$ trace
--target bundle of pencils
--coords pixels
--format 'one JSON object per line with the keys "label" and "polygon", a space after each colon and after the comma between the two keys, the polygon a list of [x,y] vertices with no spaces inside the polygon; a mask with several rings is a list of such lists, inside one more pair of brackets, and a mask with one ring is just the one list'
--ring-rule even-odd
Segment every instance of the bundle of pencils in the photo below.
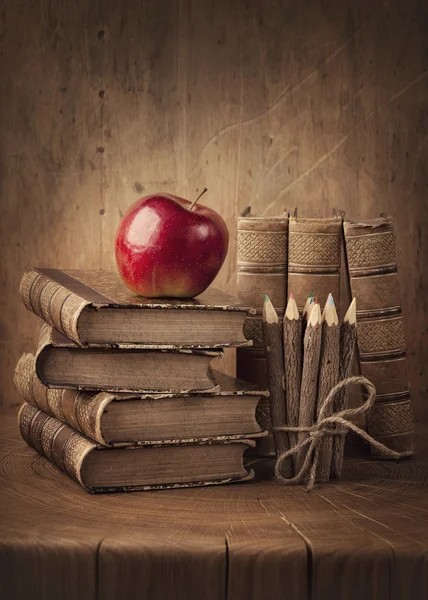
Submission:
{"label": "bundle of pencils", "polygon": [[[340,326],[334,300],[330,293],[322,313],[317,298],[310,294],[301,316],[292,292],[288,301],[282,325],[269,298],[265,297],[263,316],[263,333],[269,381],[271,417],[277,457],[287,454],[286,460],[281,460],[280,477],[293,478],[298,482],[302,479],[303,472],[312,459],[308,455],[310,430],[317,422],[347,408],[348,393],[345,387],[336,394],[333,402],[326,402],[330,392],[338,383],[350,376],[356,340],[356,302],[354,298]],[[316,476],[317,481],[326,482],[332,477],[341,476],[344,448],[344,431],[331,428],[324,431],[317,447]]]}

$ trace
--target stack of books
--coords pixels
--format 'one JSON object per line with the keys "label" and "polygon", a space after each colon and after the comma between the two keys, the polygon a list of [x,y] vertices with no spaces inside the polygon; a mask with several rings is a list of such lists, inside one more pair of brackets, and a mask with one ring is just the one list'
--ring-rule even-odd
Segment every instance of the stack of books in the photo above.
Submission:
{"label": "stack of books", "polygon": [[79,271],[48,269],[31,269],[23,275],[20,292],[25,306],[43,320],[36,353],[22,355],[15,372],[15,382],[25,402],[19,412],[19,427],[24,440],[55,465],[91,492],[139,490],[226,483],[251,479],[254,473],[244,466],[244,451],[254,445],[254,439],[266,434],[255,418],[258,402],[269,392],[214,370],[224,348],[247,345],[243,332],[243,322],[251,311],[232,297],[211,288],[195,299],[184,300],[145,299],[130,292],[114,272]]}

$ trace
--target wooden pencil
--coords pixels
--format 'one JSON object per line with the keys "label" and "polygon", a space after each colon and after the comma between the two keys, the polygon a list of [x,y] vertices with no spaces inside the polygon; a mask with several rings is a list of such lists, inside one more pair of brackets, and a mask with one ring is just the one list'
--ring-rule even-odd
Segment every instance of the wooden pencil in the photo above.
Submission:
{"label": "wooden pencil", "polygon": [[[334,302],[333,296],[329,293],[324,309],[322,317],[322,332],[320,366],[318,384],[317,407],[317,418],[319,419],[321,410],[330,391],[338,382],[339,378],[339,340],[340,332],[339,321]],[[326,482],[330,479],[330,471],[332,459],[332,444],[333,440],[331,435],[325,435],[320,444],[317,473],[317,481]],[[332,406],[323,410],[322,417],[327,417],[332,415],[334,406]]]}
{"label": "wooden pencil", "polygon": [[[268,296],[265,296],[263,308],[263,319],[262,323],[263,339],[267,366],[268,384],[270,395],[270,404],[271,422],[273,427],[287,426],[284,378],[283,345],[281,326],[276,312]],[[277,456],[281,455],[290,448],[288,433],[284,431],[277,431],[273,430],[273,436]],[[281,473],[283,477],[292,477],[292,460],[291,457],[283,463],[283,472]]]}
{"label": "wooden pencil", "polygon": [[[321,327],[321,313],[319,303],[315,302],[312,309],[307,325],[304,337],[303,363],[300,396],[299,423],[299,427],[308,426],[312,426],[314,422],[316,398],[318,378],[322,328]],[[297,471],[300,471],[307,453],[307,445],[299,451],[297,461]],[[308,436],[308,432],[299,432],[298,437],[299,443],[305,440]]]}
{"label": "wooden pencil", "polygon": [[[299,313],[294,295],[290,294],[283,321],[284,359],[285,387],[287,422],[289,426],[297,427],[299,424],[299,403],[301,382],[302,362],[302,320]],[[289,432],[289,440],[291,447],[297,444],[297,432]],[[293,454],[293,459],[294,469],[297,465],[297,456]]]}
{"label": "wooden pencil", "polygon": [[307,299],[302,312],[302,316],[306,318],[309,318],[311,310],[313,306],[314,300],[314,296],[312,292],[309,292]]}
{"label": "wooden pencil", "polygon": [[[356,327],[356,299],[354,298],[350,305],[340,328],[340,346],[339,379],[341,381],[349,377],[351,373],[353,356],[355,348],[357,332]],[[335,435],[333,439],[331,471],[330,475],[335,478],[340,476],[342,471],[345,440],[345,435]],[[337,395],[334,408],[336,413],[347,408],[349,393],[347,388]]]}
{"label": "wooden pencil", "polygon": [[[302,340],[303,340],[308,320],[314,304],[315,300],[314,296],[312,292],[309,292],[307,299],[302,312]],[[303,346],[302,348],[302,353],[303,351]]]}

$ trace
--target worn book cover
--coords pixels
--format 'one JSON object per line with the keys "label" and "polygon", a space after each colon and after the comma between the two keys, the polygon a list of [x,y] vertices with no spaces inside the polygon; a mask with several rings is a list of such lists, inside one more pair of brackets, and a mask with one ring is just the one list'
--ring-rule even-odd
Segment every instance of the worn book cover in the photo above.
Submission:
{"label": "worn book cover", "polygon": [[244,451],[255,444],[251,439],[214,439],[186,442],[115,448],[108,448],[98,445],[55,418],[25,402],[19,412],[18,419],[21,435],[25,442],[46,458],[54,465],[90,492],[113,492],[147,490],[220,484],[249,480],[253,477],[253,472],[246,469],[243,463]]}
{"label": "worn book cover", "polygon": [[[257,309],[256,314],[250,315],[245,319],[243,327],[245,338],[252,341],[252,347],[237,349],[237,376],[263,387],[267,387],[266,364],[262,336],[262,316],[261,311],[265,295],[268,295],[277,312],[282,316],[287,300],[287,280],[289,211],[285,210],[281,216],[259,216],[251,214],[251,209],[247,208],[237,221],[237,294],[240,300]],[[260,455],[271,455],[274,450],[272,436],[257,441],[257,449]],[[264,414],[259,405],[258,415]]]}
{"label": "worn book cover", "polygon": [[[357,341],[361,373],[376,386],[376,401],[373,408],[367,416],[368,431],[373,437],[404,456],[414,454],[414,423],[407,369],[405,334],[401,308],[400,288],[397,273],[397,264],[393,220],[389,217],[381,217],[376,219],[360,222],[344,221],[344,231],[348,269],[352,294],[357,299]],[[372,455],[381,458],[373,447]]]}
{"label": "worn book cover", "polygon": [[35,369],[35,357],[25,353],[20,359],[15,370],[15,383],[24,400],[47,414],[56,418],[101,445],[113,446],[171,441],[189,441],[211,437],[237,439],[261,434],[262,429],[256,419],[256,409],[260,399],[268,397],[268,392],[259,390],[256,386],[219,372],[213,372],[213,379],[220,389],[215,393],[165,393],[134,395],[124,393],[86,392],[70,389],[51,389],[46,387],[37,376]]}
{"label": "worn book cover", "polygon": [[213,380],[211,366],[222,354],[221,350],[203,350],[146,348],[130,344],[113,347],[81,347],[55,329],[44,323],[41,327],[38,346],[35,356],[35,369],[38,377],[47,387],[60,388],[75,388],[81,390],[100,390],[112,392],[133,392],[137,393],[164,392],[217,391],[218,387]]}
{"label": "worn book cover", "polygon": [[339,306],[340,296],[340,276],[342,229],[342,217],[324,218],[304,218],[290,217],[289,228],[288,267],[288,292],[294,294],[299,309],[301,312],[310,291],[317,297],[322,307],[325,303],[330,292],[333,296],[335,301]]}
{"label": "worn book cover", "polygon": [[264,294],[268,295],[276,309],[281,310],[285,308],[287,292],[286,286],[288,239],[288,212],[280,216],[271,217],[265,216],[255,216],[247,211],[245,215],[238,218],[237,259],[237,290],[238,298],[247,305],[261,309],[263,304]]}
{"label": "worn book cover", "polygon": [[170,347],[192,347],[210,348],[248,345],[242,331],[244,320],[247,314],[253,312],[249,305],[213,288],[209,288],[198,297],[191,299],[154,299],[144,298],[130,291],[124,284],[117,272],[65,270],[41,268],[31,268],[24,275],[21,281],[20,292],[25,306],[50,325],[78,344],[84,346],[107,344],[143,344],[148,346],[159,345]]}

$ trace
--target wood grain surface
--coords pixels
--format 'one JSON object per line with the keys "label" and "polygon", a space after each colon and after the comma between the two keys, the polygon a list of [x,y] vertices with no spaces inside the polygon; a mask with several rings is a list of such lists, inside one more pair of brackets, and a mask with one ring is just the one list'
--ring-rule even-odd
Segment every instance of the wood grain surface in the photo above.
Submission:
{"label": "wood grain surface", "polygon": [[[119,598],[160,600],[209,599],[247,600],[292,598],[298,600],[358,600],[365,598],[376,600],[424,600],[428,593],[428,461],[422,457],[397,464],[392,462],[345,460],[343,479],[322,485],[309,495],[302,486],[282,487],[267,479],[271,471],[259,464],[256,482],[219,487],[93,496],[76,485],[25,444],[19,437],[16,425],[16,409],[1,409],[0,466],[0,598],[19,600],[30,597],[34,600],[111,600]],[[426,455],[426,430],[418,448]]]}
{"label": "wood grain surface", "polygon": [[426,357],[428,337],[419,334],[426,322],[428,273],[427,251],[428,111],[428,9],[425,0],[333,0],[308,3],[278,0],[192,2],[183,0],[105,2],[101,1],[3,2],[0,26],[0,151],[1,173],[0,263],[1,403],[8,405],[16,403],[11,374],[21,352],[34,350],[38,320],[25,311],[18,298],[18,280],[30,264],[64,268],[114,268],[113,238],[123,212],[137,197],[160,190],[194,198],[205,185],[209,190],[203,201],[223,214],[231,232],[230,252],[215,284],[226,292],[235,292],[236,256],[236,216],[249,203],[257,214],[279,214],[285,206],[297,206],[300,216],[331,216],[332,207],[341,206],[350,218],[372,217],[384,210],[396,219],[399,276],[407,335],[411,386],[417,420],[428,418]]}

